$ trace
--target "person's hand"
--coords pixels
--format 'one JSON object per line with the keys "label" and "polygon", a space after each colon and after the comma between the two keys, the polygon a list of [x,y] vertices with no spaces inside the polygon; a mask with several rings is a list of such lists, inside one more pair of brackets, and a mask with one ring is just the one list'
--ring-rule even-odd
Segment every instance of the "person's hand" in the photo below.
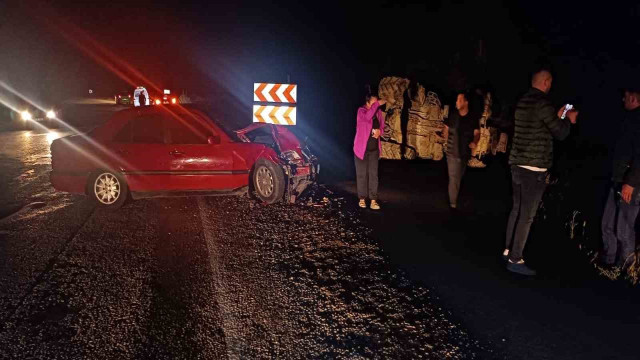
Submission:
{"label": "person's hand", "polygon": [[386,100],[378,99],[378,102],[381,107],[383,105],[386,104]]}
{"label": "person's hand", "polygon": [[572,124],[576,124],[577,118],[577,117],[579,113],[577,110],[571,110],[567,112],[567,116]]}
{"label": "person's hand", "polygon": [[380,133],[381,133],[379,129],[374,129],[373,132],[372,136],[376,139],[378,139],[380,137]]}
{"label": "person's hand", "polygon": [[628,204],[630,204],[632,196],[633,190],[634,192],[634,187],[631,186],[627,184],[624,184],[622,188],[621,195],[622,199]]}
{"label": "person's hand", "polygon": [[561,118],[564,111],[566,107],[566,105],[565,105],[559,109],[557,113],[557,117],[560,118]]}

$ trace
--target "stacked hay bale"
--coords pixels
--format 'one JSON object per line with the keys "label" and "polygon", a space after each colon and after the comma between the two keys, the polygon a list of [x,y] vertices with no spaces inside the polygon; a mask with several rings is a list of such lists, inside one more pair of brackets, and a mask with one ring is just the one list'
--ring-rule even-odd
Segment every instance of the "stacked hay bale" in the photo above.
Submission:
{"label": "stacked hay bale", "polygon": [[401,126],[401,116],[404,105],[404,94],[410,85],[410,80],[396,77],[387,77],[380,80],[378,91],[378,96],[387,102],[386,106],[385,127],[382,136],[382,152],[381,157],[387,159],[402,159],[401,152],[401,145],[403,142],[403,136]]}
{"label": "stacked hay bale", "polygon": [[[449,111],[447,106],[443,111],[440,101],[435,93],[431,92],[426,93],[424,87],[418,84],[415,96],[409,96],[411,99],[409,114],[406,139],[403,138],[401,117],[404,104],[404,96],[410,85],[410,80],[396,77],[386,77],[381,80],[378,90],[379,97],[387,102],[387,112],[385,120],[385,128],[382,138],[382,152],[381,157],[387,159],[413,159],[417,157],[425,159],[441,160],[443,156],[443,149],[444,139],[436,133],[442,131],[444,125],[443,121]],[[404,157],[401,151],[404,146]]]}
{"label": "stacked hay bale", "polygon": [[425,159],[430,159],[438,161],[442,159],[444,155],[444,138],[436,134],[442,131],[444,126],[444,111],[442,110],[440,101],[435,93],[431,92],[425,93],[425,88],[418,84],[416,93],[412,100],[411,108],[409,111],[409,119],[407,129],[407,147],[415,150],[415,155],[420,158]]}
{"label": "stacked hay bale", "polygon": [[488,119],[492,116],[491,108],[492,102],[490,93],[487,93],[484,97],[484,109],[482,115],[479,120],[479,128],[474,131],[474,141],[475,145],[472,149],[471,153],[471,157],[468,162],[468,167],[479,168],[483,168],[487,165],[481,160],[491,149],[491,132],[487,125]]}

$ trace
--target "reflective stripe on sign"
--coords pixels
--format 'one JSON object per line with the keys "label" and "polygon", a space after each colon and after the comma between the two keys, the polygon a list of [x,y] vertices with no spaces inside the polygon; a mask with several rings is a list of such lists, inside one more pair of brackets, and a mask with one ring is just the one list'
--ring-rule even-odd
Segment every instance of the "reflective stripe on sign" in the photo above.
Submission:
{"label": "reflective stripe on sign", "polygon": [[259,102],[268,102],[291,103],[293,104],[297,102],[297,85],[293,84],[283,84],[261,83],[254,83],[254,101]]}
{"label": "reflective stripe on sign", "polygon": [[253,105],[253,123],[266,123],[280,125],[296,125],[296,108],[287,106],[271,106]]}

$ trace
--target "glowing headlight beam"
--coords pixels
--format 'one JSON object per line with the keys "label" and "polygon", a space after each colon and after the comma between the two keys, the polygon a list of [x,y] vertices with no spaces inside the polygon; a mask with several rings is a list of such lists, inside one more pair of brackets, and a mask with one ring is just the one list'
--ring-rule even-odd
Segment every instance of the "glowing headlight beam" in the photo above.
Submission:
{"label": "glowing headlight beam", "polygon": [[[79,130],[60,119],[58,120],[72,131],[80,136],[84,139],[97,150],[116,162],[122,166],[123,168],[115,170],[123,170],[124,168],[134,170],[138,170],[117,154],[108,149],[100,143],[96,141],[92,138],[87,136]],[[59,139],[76,151],[82,154],[98,166],[107,169],[112,167],[106,162],[91,153],[69,141],[64,137]],[[22,94],[0,80],[0,88],[3,88],[14,94],[34,106],[42,110],[43,108],[34,104]],[[0,91],[0,103],[18,113],[22,113],[20,111],[3,97]],[[47,127],[37,122],[33,122],[40,130],[49,131]],[[51,143],[55,140],[51,134]],[[47,135],[49,140],[50,135]]]}
{"label": "glowing headlight beam", "polygon": [[52,119],[56,118],[56,114],[55,111],[51,110],[46,113],[46,116],[48,119]]}
{"label": "glowing headlight beam", "polygon": [[21,112],[21,116],[22,120],[27,121],[28,121],[32,120],[32,116],[30,112],[26,110]]}

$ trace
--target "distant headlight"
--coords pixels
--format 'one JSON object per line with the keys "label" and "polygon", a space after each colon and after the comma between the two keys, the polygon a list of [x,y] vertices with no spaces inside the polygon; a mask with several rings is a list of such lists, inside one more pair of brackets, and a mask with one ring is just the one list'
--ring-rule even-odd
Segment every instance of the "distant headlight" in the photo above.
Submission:
{"label": "distant headlight", "polygon": [[158,105],[162,102],[158,99],[156,99],[155,102],[156,105]]}
{"label": "distant headlight", "polygon": [[49,119],[54,119],[56,117],[56,113],[52,110],[51,110],[46,113],[46,117]]}
{"label": "distant headlight", "polygon": [[176,104],[176,98],[172,98],[171,102],[173,103],[171,104]]}
{"label": "distant headlight", "polygon": [[22,112],[21,115],[22,120],[29,121],[27,120],[32,120],[32,115],[26,110]]}

